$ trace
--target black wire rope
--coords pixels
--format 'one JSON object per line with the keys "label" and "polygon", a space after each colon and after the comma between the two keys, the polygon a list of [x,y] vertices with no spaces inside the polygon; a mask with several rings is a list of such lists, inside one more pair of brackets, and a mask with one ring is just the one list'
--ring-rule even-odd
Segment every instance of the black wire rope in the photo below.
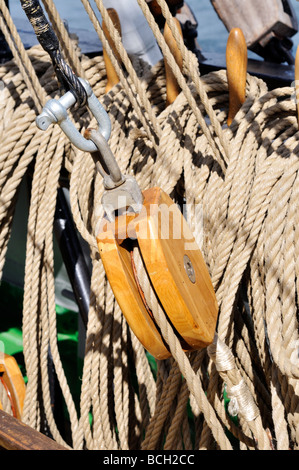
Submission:
{"label": "black wire rope", "polygon": [[59,83],[65,91],[70,91],[76,96],[77,107],[85,104],[87,100],[87,94],[82,84],[79,79],[74,73],[68,64],[64,60],[62,56],[58,39],[55,33],[49,23],[40,5],[39,0],[20,0],[22,7],[28,18],[34,30],[36,37],[43,48],[49,55],[52,61],[55,72]]}

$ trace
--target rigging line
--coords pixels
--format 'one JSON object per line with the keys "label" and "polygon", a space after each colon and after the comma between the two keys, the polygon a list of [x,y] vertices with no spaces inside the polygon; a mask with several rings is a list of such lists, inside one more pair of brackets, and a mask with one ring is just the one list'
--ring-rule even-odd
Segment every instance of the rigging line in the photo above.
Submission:
{"label": "rigging line", "polygon": [[21,0],[21,5],[29,20],[33,28],[37,38],[42,47],[49,55],[52,61],[57,78],[62,87],[67,91],[71,91],[76,96],[77,106],[84,105],[87,100],[86,92],[80,81],[69,66],[65,61],[62,56],[59,42],[57,37],[46,17],[40,5],[39,0]]}

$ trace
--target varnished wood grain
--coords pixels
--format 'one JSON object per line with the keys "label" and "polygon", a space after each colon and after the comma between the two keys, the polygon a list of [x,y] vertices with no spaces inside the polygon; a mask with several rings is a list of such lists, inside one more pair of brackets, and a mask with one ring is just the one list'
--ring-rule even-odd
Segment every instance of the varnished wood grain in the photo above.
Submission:
{"label": "varnished wood grain", "polygon": [[11,450],[67,450],[66,448],[56,443],[56,442],[26,425],[17,419],[0,410],[0,449]]}
{"label": "varnished wood grain", "polygon": [[[164,359],[171,356],[165,345],[154,323],[143,302],[136,285],[130,255],[130,246],[126,247],[116,241],[116,235],[121,232],[115,232],[115,226],[112,230],[109,223],[103,226],[105,231],[99,234],[97,238],[97,242],[100,254],[106,274],[116,299],[126,319],[134,333],[142,344],[152,355],[158,359]],[[134,242],[129,239],[129,245]],[[124,219],[126,216],[118,217]],[[121,227],[121,222],[118,223]]]}
{"label": "varnished wood grain", "polygon": [[[149,7],[152,13],[155,17],[158,17],[163,14],[162,13],[161,7],[159,5],[156,0],[151,0],[149,3]],[[182,6],[183,5],[183,1],[181,0],[166,0],[166,2],[170,9],[171,8],[175,8],[176,10]]]}
{"label": "varnished wood grain", "polygon": [[[180,92],[181,91],[179,85],[167,60],[164,58],[165,67],[166,85],[166,106],[167,106],[173,103]],[[165,23],[164,30],[164,38],[170,49],[176,61],[181,71],[183,67],[183,60],[182,55],[167,23]],[[182,32],[180,24],[178,20],[174,18],[177,28],[182,37]]]}
{"label": "varnished wood grain", "polygon": [[3,353],[5,354],[0,354],[0,371],[1,377],[4,382],[9,393],[12,404],[13,411],[16,418],[20,419],[22,412],[25,398],[26,388],[24,380],[18,365],[14,357]]}
{"label": "varnished wood grain", "polygon": [[[170,198],[159,188],[152,188],[143,192],[144,201],[141,213],[126,220],[124,216],[120,216],[116,226],[106,223],[102,224],[102,229],[97,238],[99,250],[111,287],[123,313],[134,332],[146,349],[158,359],[169,357],[169,352],[165,346],[144,304],[137,287],[132,268],[128,246],[123,240],[126,234],[137,241],[130,240],[129,244],[137,242],[153,287],[167,315],[184,342],[183,350],[201,349],[211,343],[214,337],[218,312],[218,307],[209,274],[202,255],[186,222],[180,211]],[[195,272],[195,282],[190,281],[184,266],[184,255],[189,257]]]}
{"label": "varnished wood grain", "polygon": [[227,123],[230,126],[235,116],[241,107],[245,100],[246,96],[247,59],[247,48],[244,36],[240,28],[233,28],[230,33],[227,42],[226,55],[227,75],[229,94],[229,111]]}
{"label": "varnished wood grain", "polygon": [[[144,192],[145,204],[149,215],[140,220],[136,219],[136,233],[141,253],[154,289],[173,325],[191,349],[201,349],[212,342],[215,332],[218,310],[216,298],[208,271],[202,255],[189,228],[183,215],[168,195],[159,188],[153,188]],[[191,282],[184,267],[184,255],[187,255],[191,262],[195,273],[195,283]]]}
{"label": "varnished wood grain", "polygon": [[[105,93],[109,92],[112,87],[119,83],[119,78],[115,69],[105,48],[103,48],[103,56],[105,64],[107,75],[107,83],[105,89]],[[121,37],[121,26],[119,18],[116,10],[112,8],[108,8],[107,10],[110,17],[115,27],[120,35]],[[103,20],[102,27],[106,37],[109,42],[110,46],[112,49],[116,58],[120,63],[120,57],[114,44],[109,33],[106,23]]]}

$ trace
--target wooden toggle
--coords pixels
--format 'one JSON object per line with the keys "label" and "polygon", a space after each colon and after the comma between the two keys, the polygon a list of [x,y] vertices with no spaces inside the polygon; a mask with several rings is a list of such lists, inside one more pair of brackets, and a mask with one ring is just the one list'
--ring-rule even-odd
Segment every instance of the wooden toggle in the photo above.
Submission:
{"label": "wooden toggle", "polygon": [[168,346],[162,337],[151,310],[146,303],[138,281],[132,260],[133,248],[138,247],[152,288],[179,339],[184,350],[190,351],[204,348],[212,342],[215,333],[218,310],[216,298],[206,264],[182,213],[168,195],[159,188],[156,187],[143,191],[143,206],[140,214],[128,213],[118,216],[113,223],[103,218],[97,238],[98,248],[107,276],[116,299],[131,328],[144,347],[157,359],[164,359],[171,356]]}
{"label": "wooden toggle", "polygon": [[[164,57],[165,70],[166,84],[166,107],[173,103],[181,91],[178,83],[174,75],[170,66]],[[181,71],[183,68],[183,58],[176,41],[172,34],[171,30],[166,22],[164,28],[164,38]],[[179,21],[175,17],[174,20],[181,36],[183,37],[181,26]]]}
{"label": "wooden toggle", "polygon": [[[12,413],[15,418],[20,419],[22,414],[25,396],[26,388],[24,380],[22,374],[14,357],[0,352],[0,380],[2,384],[5,388],[9,399],[11,404]],[[1,402],[0,404],[0,409],[2,409]]]}
{"label": "wooden toggle", "polygon": [[228,126],[230,126],[235,116],[245,101],[246,95],[247,62],[247,48],[245,38],[241,29],[239,28],[233,28],[230,32],[227,43],[226,52],[227,75],[229,95],[229,110],[227,122]]}
{"label": "wooden toggle", "polygon": [[[119,78],[115,69],[105,48],[103,48],[103,56],[105,64],[107,76],[107,83],[105,88],[105,92],[108,93],[112,87],[119,83]],[[103,20],[102,24],[102,28],[105,35],[115,56],[120,63],[121,60],[113,41],[112,40],[109,31],[105,22]],[[116,10],[112,8],[108,8],[107,11],[115,27],[120,35],[121,37],[121,26],[119,18]]]}
{"label": "wooden toggle", "polygon": [[[149,9],[155,18],[159,25],[160,23],[161,25],[161,20],[164,24],[164,19],[160,5],[158,4],[156,0],[152,0],[148,2]],[[172,15],[174,16],[181,7],[183,6],[184,2],[183,0],[166,0],[166,2],[169,8]]]}

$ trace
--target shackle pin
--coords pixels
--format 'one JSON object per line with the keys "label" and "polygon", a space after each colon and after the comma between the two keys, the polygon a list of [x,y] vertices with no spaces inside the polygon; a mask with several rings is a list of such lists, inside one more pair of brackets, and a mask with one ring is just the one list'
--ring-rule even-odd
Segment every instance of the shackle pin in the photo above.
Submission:
{"label": "shackle pin", "polygon": [[[45,105],[40,115],[37,116],[36,121],[37,127],[45,132],[51,124],[58,123],[62,130],[73,144],[82,151],[91,152],[95,152],[98,150],[93,141],[87,139],[78,131],[68,115],[68,109],[76,103],[76,97],[71,91],[67,91],[61,98],[49,100]],[[87,95],[87,105],[97,122],[99,131],[108,142],[111,132],[111,124],[110,119],[106,111],[93,92],[91,86],[86,80],[79,78],[79,79],[86,91]]]}

